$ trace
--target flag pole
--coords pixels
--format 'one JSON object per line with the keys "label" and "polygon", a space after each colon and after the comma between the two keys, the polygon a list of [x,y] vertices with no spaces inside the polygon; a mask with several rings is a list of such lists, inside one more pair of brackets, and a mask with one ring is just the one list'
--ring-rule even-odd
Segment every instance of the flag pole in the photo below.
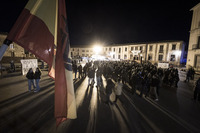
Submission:
{"label": "flag pole", "polygon": [[8,46],[13,42],[7,39],[5,39],[2,46],[0,48],[0,61],[1,61],[4,54],[8,47]]}

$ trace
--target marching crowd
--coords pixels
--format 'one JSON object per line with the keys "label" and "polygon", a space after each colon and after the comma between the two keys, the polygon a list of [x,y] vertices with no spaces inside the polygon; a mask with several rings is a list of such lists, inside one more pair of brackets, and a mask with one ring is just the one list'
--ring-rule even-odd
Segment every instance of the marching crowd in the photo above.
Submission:
{"label": "marching crowd", "polygon": [[[153,92],[155,97],[154,101],[158,101],[160,87],[163,85],[166,85],[170,87],[178,87],[179,78],[179,74],[177,69],[172,67],[167,69],[158,68],[154,65],[149,62],[143,63],[138,63],[134,61],[128,62],[130,61],[96,61],[92,62],[86,63],[84,67],[80,66],[82,65],[77,66],[76,62],[73,62],[73,63],[72,67],[75,74],[75,79],[77,75],[77,71],[79,74],[78,78],[80,78],[88,76],[88,85],[92,85],[94,84],[95,74],[96,72],[97,87],[101,88],[102,82],[102,76],[106,77],[107,83],[106,92],[109,96],[112,92],[107,90],[110,88],[116,88],[116,83],[122,83],[122,85],[127,85],[127,84],[131,86],[131,91],[134,95],[137,89],[140,92],[140,96],[144,95],[146,97],[150,96],[150,92]],[[193,76],[194,78],[194,73],[195,73],[193,69],[189,69],[189,73],[186,79],[192,79]],[[120,88],[122,87],[117,87]]]}

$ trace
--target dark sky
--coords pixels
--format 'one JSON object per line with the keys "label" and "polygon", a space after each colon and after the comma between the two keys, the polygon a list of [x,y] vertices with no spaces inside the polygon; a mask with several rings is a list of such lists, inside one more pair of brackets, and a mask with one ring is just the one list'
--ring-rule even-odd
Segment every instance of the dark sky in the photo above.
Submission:
{"label": "dark sky", "polygon": [[[200,0],[184,0],[152,1],[146,1],[129,2],[125,0],[82,0],[82,2],[75,0],[67,0],[66,2],[68,19],[68,23],[70,39],[71,46],[78,45],[88,45],[93,43],[98,42],[105,44],[120,43],[143,42],[147,42],[169,40],[182,40],[188,43],[189,37],[189,32],[191,24],[192,16],[192,11],[189,10],[200,2]],[[1,0],[0,9],[1,20],[0,23],[0,32],[9,32],[10,29],[28,0]]]}

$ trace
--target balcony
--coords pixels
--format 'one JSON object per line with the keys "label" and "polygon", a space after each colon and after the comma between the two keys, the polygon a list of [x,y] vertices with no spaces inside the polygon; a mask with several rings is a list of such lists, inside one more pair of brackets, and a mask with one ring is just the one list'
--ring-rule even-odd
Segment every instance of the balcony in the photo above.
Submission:
{"label": "balcony", "polygon": [[164,51],[163,50],[159,50],[159,53],[163,53]]}

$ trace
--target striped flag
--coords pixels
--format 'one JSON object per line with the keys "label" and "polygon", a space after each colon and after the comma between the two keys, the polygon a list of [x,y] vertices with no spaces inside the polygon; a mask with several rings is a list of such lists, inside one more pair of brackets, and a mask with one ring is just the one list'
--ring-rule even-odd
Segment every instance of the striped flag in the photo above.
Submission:
{"label": "striped flag", "polygon": [[44,61],[48,64],[50,68],[49,75],[55,79],[55,110],[56,124],[59,125],[63,121],[67,119],[76,119],[76,104],[75,99],[73,82],[72,73],[72,67],[70,53],[70,47],[68,29],[67,24],[66,7],[65,0],[29,0],[29,1],[18,18],[16,22],[9,33],[7,39],[15,42],[21,46],[28,50]]}

